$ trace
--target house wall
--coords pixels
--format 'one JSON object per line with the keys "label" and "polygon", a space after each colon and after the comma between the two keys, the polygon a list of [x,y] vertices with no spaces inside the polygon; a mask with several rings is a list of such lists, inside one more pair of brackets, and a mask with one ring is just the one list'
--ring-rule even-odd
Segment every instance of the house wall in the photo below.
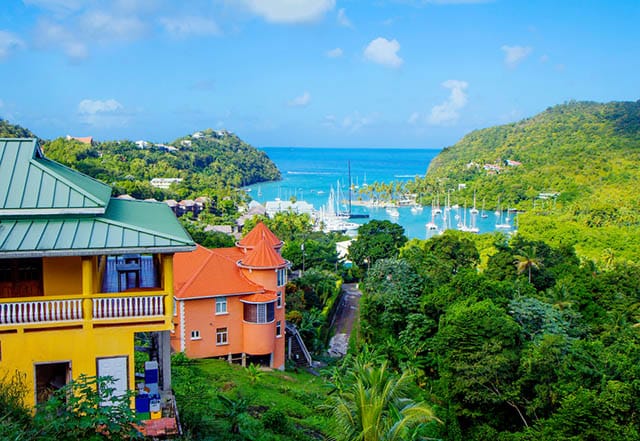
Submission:
{"label": "house wall", "polygon": [[[185,354],[192,358],[202,358],[223,356],[245,352],[243,344],[243,328],[242,324],[243,308],[238,296],[227,296],[227,314],[215,314],[215,298],[188,300],[177,303],[178,310],[176,316],[174,316],[175,330],[171,337],[171,346],[174,351],[181,351],[181,341],[183,329],[181,328],[179,318],[183,316],[179,308],[184,304],[184,326]],[[226,327],[228,331],[228,345],[217,345],[216,336],[216,329]],[[191,340],[191,333],[194,329],[200,332],[200,340]]]}
{"label": "house wall", "polygon": [[[285,344],[284,340],[285,326],[285,286],[277,287],[277,270],[274,269],[260,270],[253,269],[251,270],[243,268],[241,270],[245,276],[256,283],[261,284],[265,289],[283,293],[282,294],[281,308],[276,307],[274,321],[270,327],[265,325],[257,325],[262,326],[261,330],[253,329],[250,331],[252,334],[259,333],[265,341],[270,341],[273,348],[273,352],[272,367],[276,369],[284,369],[285,363]],[[276,338],[275,333],[277,320],[281,322],[281,336]],[[247,325],[251,327],[256,325]],[[246,337],[245,340],[249,341]]]}
{"label": "house wall", "polygon": [[29,406],[35,406],[36,401],[35,392],[35,365],[41,363],[64,362],[70,362],[72,378],[76,378],[82,373],[91,376],[96,375],[96,359],[100,357],[128,356],[128,381],[130,389],[134,384],[134,341],[132,329],[114,327],[86,330],[79,326],[77,329],[39,330],[6,334],[0,334],[1,359],[0,364],[0,373],[19,371],[25,374],[25,381],[27,388],[25,403]]}
{"label": "house wall", "polygon": [[[148,323],[140,320],[128,322],[118,319],[101,322],[91,321],[90,301],[84,301],[84,322],[70,325],[56,325],[56,323],[0,326],[0,378],[6,373],[12,373],[17,370],[25,375],[27,390],[24,403],[32,407],[36,404],[35,373],[35,365],[42,363],[70,362],[72,379],[82,374],[93,376],[97,374],[96,359],[104,357],[128,356],[128,385],[131,390],[135,385],[134,358],[134,334],[139,332],[167,331],[171,328],[170,319],[172,312],[173,282],[172,255],[162,255],[164,273],[161,278],[168,291],[165,303],[165,315]],[[49,288],[48,295],[54,295],[56,291],[70,296],[93,294],[98,271],[95,257],[77,258],[69,257],[45,259],[43,271],[45,280],[45,289]],[[67,285],[73,288],[67,290],[61,291]]]}
{"label": "house wall", "polygon": [[82,259],[78,256],[70,256],[66,257],[55,257],[43,258],[43,285],[45,296],[78,295],[82,293]]}

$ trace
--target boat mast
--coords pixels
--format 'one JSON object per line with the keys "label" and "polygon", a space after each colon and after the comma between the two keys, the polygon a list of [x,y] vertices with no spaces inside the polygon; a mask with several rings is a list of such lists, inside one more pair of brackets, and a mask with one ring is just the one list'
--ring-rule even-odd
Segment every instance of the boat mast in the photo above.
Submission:
{"label": "boat mast", "polygon": [[348,160],[348,178],[349,186],[348,193],[349,191],[348,198],[348,212],[349,216],[351,214],[352,206],[352,197],[351,193],[352,189],[351,175],[350,160]]}

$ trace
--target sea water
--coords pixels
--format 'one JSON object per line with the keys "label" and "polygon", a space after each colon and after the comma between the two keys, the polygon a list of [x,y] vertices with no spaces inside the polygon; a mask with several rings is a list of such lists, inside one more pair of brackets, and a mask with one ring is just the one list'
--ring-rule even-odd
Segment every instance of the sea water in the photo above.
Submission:
{"label": "sea water", "polygon": [[[257,184],[245,188],[251,198],[263,204],[277,199],[288,200],[292,198],[310,203],[317,210],[326,205],[332,190],[336,193],[340,187],[341,200],[346,200],[348,196],[349,167],[353,187],[352,200],[357,201],[359,194],[359,190],[376,182],[403,182],[424,176],[431,161],[440,151],[435,149],[412,149],[330,148],[267,147],[261,148],[277,166],[282,175],[282,180]],[[431,206],[425,206],[421,212],[416,213],[408,206],[398,207],[399,217],[391,216],[384,207],[373,207],[353,205],[352,212],[370,214],[368,219],[354,219],[350,221],[362,224],[372,219],[387,220],[397,223],[403,227],[408,238],[424,239],[431,236],[435,233],[427,231],[426,224],[432,220]],[[487,212],[488,217],[482,218],[479,212],[476,217],[476,226],[483,232],[494,231],[498,219],[493,212]],[[450,210],[449,217],[450,228],[456,228],[457,223],[465,218],[464,207]],[[433,218],[439,229],[443,228],[443,217],[441,213]],[[471,225],[470,205],[466,212],[467,225]],[[446,195],[440,195],[441,210],[444,208]],[[339,209],[346,211],[346,205],[342,205]],[[479,211],[481,199],[477,199]]]}

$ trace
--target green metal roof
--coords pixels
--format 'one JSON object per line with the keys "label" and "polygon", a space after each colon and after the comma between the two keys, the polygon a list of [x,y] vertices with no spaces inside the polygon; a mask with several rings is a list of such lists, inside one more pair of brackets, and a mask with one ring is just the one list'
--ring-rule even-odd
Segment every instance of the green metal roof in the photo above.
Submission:
{"label": "green metal roof", "polygon": [[59,214],[103,214],[111,196],[111,188],[105,184],[44,157],[35,139],[0,139],[0,216],[25,216]]}
{"label": "green metal roof", "polygon": [[83,255],[121,254],[132,253],[170,253],[194,250],[195,244],[179,223],[172,211],[164,203],[129,200],[112,199],[104,216],[93,217],[79,216],[67,216],[3,219],[0,224],[0,258]]}
{"label": "green metal roof", "polygon": [[85,175],[45,158],[34,139],[0,139],[0,258],[141,253],[170,253],[194,250],[196,245],[165,203],[110,198],[110,187]]}

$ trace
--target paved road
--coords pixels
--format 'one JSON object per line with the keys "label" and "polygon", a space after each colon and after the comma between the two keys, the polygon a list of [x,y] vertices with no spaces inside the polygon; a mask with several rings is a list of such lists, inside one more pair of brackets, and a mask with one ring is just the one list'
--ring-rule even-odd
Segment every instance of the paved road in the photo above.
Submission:
{"label": "paved road", "polygon": [[342,289],[342,294],[340,303],[337,308],[334,320],[335,334],[330,340],[328,354],[334,357],[341,357],[347,354],[348,346],[348,341],[353,328],[354,322],[357,316],[359,309],[359,302],[361,294],[358,288],[358,284],[352,283],[350,284],[343,284]]}

